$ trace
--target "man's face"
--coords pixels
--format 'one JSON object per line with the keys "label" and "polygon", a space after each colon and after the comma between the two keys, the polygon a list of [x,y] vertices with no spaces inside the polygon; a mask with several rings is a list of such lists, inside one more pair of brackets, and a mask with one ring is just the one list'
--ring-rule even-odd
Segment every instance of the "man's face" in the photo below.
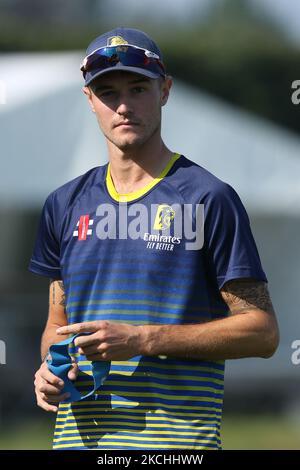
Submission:
{"label": "man's face", "polygon": [[160,134],[161,122],[161,107],[166,103],[171,85],[171,80],[154,80],[138,74],[118,71],[113,71],[102,76],[94,80],[89,88],[84,87],[84,91],[88,98],[93,111],[95,112],[100,127],[105,137],[118,148],[123,151],[136,149],[142,146],[147,142],[155,135]]}

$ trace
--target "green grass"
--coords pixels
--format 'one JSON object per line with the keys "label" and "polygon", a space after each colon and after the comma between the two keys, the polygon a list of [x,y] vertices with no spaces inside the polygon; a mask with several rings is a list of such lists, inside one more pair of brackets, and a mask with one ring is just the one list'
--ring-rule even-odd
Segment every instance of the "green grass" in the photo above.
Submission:
{"label": "green grass", "polygon": [[[222,435],[223,449],[227,450],[252,449],[300,449],[300,429],[299,422],[294,422],[290,419],[284,417],[268,416],[224,415],[222,430]],[[51,449],[52,434],[54,425],[53,416],[46,419],[19,424],[7,429],[4,434],[3,430],[0,434],[0,450],[36,450]]]}
{"label": "green grass", "polygon": [[285,450],[291,450],[300,449],[300,428],[299,423],[288,418],[264,415],[254,416],[242,416],[224,415],[222,430],[222,442],[224,450],[255,450],[276,450],[280,449]]}
{"label": "green grass", "polygon": [[2,427],[0,437],[0,450],[48,450],[52,448],[52,439],[54,424],[54,420],[50,418],[31,422],[18,424],[16,423],[15,427],[7,428],[5,434]]}

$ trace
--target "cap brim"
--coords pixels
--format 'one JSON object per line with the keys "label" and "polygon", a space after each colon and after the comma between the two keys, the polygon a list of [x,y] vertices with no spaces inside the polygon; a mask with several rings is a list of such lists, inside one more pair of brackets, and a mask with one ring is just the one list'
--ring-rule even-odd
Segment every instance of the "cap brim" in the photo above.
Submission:
{"label": "cap brim", "polygon": [[89,72],[88,71],[86,75],[85,86],[87,86],[98,77],[107,73],[115,71],[124,71],[134,73],[145,76],[149,78],[156,79],[160,77],[160,74],[156,73],[140,68],[121,65],[117,66],[116,66],[102,70],[99,71],[95,70],[94,73]]}

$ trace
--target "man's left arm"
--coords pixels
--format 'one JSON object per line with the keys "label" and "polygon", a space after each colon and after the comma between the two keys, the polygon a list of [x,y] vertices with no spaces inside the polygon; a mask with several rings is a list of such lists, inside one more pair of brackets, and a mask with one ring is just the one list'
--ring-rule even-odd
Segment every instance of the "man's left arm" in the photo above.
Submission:
{"label": "man's left arm", "polygon": [[136,326],[105,321],[88,322],[59,328],[59,334],[86,332],[92,332],[90,336],[76,338],[76,344],[89,360],[126,360],[137,355],[156,356],[161,355],[193,359],[222,360],[249,357],[256,357],[269,358],[275,353],[279,340],[279,333],[276,318],[266,283],[252,279],[239,279],[226,282],[221,291],[222,297],[228,306],[231,313],[228,317],[204,323],[181,325],[148,325]]}
{"label": "man's left arm", "polygon": [[231,314],[226,318],[195,325],[170,325],[158,326],[156,332],[151,326],[145,327],[148,332],[148,354],[153,355],[162,354],[182,357],[214,360],[242,358],[247,357],[256,357],[269,358],[275,353],[279,340],[279,332],[276,318],[268,290],[267,283],[250,279],[240,279],[227,282],[221,290],[222,297],[228,306]]}

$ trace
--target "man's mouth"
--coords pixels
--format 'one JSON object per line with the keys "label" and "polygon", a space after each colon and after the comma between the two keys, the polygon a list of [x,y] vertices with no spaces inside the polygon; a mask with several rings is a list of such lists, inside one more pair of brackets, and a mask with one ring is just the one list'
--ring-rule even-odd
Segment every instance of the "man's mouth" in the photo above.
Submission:
{"label": "man's mouth", "polygon": [[137,122],[129,121],[123,121],[125,122],[118,123],[118,124],[114,126],[117,127],[123,127],[121,126],[128,127],[137,126],[138,124]]}

